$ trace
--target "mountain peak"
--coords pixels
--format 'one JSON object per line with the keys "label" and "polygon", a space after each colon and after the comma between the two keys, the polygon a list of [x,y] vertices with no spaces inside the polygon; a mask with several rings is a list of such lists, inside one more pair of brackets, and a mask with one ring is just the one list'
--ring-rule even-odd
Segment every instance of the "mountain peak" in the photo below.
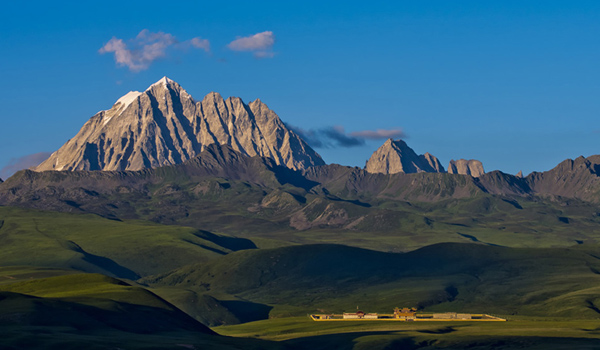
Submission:
{"label": "mountain peak", "polygon": [[436,172],[445,172],[437,158],[427,152],[425,155],[418,155],[402,140],[394,140],[390,137],[380,148],[376,150],[366,164],[365,169],[367,172],[388,174],[401,173]]}
{"label": "mountain peak", "polygon": [[212,101],[224,101],[224,100],[221,94],[217,92],[212,91],[206,95],[205,96],[203,100]]}
{"label": "mountain peak", "polygon": [[234,97],[224,100],[220,94],[214,92],[208,93],[202,102],[197,102],[177,83],[165,76],[151,86],[144,92],[131,91],[119,99],[111,109],[102,111],[95,115],[81,128],[80,132],[35,169],[39,171],[50,170],[138,170],[182,163],[194,157],[212,144],[227,145],[244,156],[261,156],[273,159],[276,164],[298,170],[312,166],[325,164],[321,157],[297,135],[290,131],[276,114],[261,103],[247,105],[239,98]]}
{"label": "mountain peak", "polygon": [[161,84],[166,85],[174,83],[174,81],[165,76],[163,76],[160,80],[155,83],[156,84]]}
{"label": "mountain peak", "polygon": [[174,81],[165,76],[164,75],[161,79],[149,86],[146,90],[147,91],[154,87],[159,86],[170,87],[168,86],[175,85],[173,84],[180,85]]}

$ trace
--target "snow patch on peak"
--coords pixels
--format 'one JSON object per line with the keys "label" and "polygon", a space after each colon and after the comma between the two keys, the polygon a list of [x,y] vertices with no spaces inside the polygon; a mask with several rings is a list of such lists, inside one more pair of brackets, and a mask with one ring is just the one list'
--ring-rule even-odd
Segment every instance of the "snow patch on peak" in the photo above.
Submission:
{"label": "snow patch on peak", "polygon": [[174,82],[174,81],[165,76],[150,86],[146,91],[150,90],[152,87],[161,85],[166,87],[176,82]]}
{"label": "snow patch on peak", "polygon": [[103,120],[103,126],[107,124],[115,115],[119,115],[132,103],[143,93],[136,91],[131,91],[117,100],[113,107],[117,105],[117,110],[114,112],[105,113]]}
{"label": "snow patch on peak", "polygon": [[130,91],[125,95],[118,99],[116,103],[114,104],[121,103],[121,105],[120,109],[126,108],[128,106],[139,96],[141,95],[141,92],[135,91]]}

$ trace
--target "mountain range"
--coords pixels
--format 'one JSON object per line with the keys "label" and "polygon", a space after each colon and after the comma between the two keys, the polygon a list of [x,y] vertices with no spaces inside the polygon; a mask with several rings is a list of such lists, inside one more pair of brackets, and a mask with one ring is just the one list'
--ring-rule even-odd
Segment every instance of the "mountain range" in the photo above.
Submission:
{"label": "mountain range", "polygon": [[[594,205],[600,201],[599,156],[566,160],[550,171],[515,176],[497,171],[485,173],[480,161],[463,159],[450,161],[447,172],[436,157],[428,153],[419,155],[402,140],[388,139],[368,160],[364,169],[324,163],[321,157],[258,99],[247,105],[239,98],[222,99],[218,93],[211,93],[198,103],[177,83],[164,77],[143,92],[130,92],[118,100],[111,109],[99,112],[86,123],[79,133],[35,169],[18,172],[0,185],[0,204],[69,212],[86,212],[119,219],[144,219],[162,223],[184,223],[201,229],[222,230],[233,225],[250,231],[256,224],[260,231],[300,231],[321,228],[389,232],[398,227],[398,210],[390,209],[406,202],[414,207],[410,211],[402,204],[403,212],[417,222],[426,209],[414,210],[416,203],[433,203],[447,213],[445,200],[458,200],[464,202],[482,197],[510,204],[512,210],[522,208],[524,203],[580,201]],[[206,218],[203,214],[210,209],[213,218],[234,215],[235,220]]]}
{"label": "mountain range", "polygon": [[[552,348],[556,342],[540,329],[559,329],[566,334],[565,348],[594,347],[598,332],[600,265],[600,155],[565,160],[549,171],[512,175],[497,171],[485,172],[481,161],[463,159],[451,160],[446,169],[432,153],[418,154],[403,140],[387,139],[362,168],[327,163],[259,99],[246,105],[241,99],[211,93],[198,103],[177,83],[165,77],[142,92],[129,92],[111,107],[93,116],[76,135],[34,170],[22,170],[0,183],[0,334],[0,348],[83,348],[95,343],[97,349],[214,348],[298,349],[313,348],[379,349],[404,347],[412,349],[453,348]],[[494,313],[518,320],[515,332],[502,333],[502,326],[474,327],[470,323],[404,325],[366,332],[362,322],[340,326],[319,324],[304,318],[307,313],[337,313],[353,309],[359,304],[378,312],[390,312],[394,306],[413,306],[424,312],[469,312]],[[270,340],[225,337],[215,333],[235,335],[260,339],[265,332],[275,332]]]}

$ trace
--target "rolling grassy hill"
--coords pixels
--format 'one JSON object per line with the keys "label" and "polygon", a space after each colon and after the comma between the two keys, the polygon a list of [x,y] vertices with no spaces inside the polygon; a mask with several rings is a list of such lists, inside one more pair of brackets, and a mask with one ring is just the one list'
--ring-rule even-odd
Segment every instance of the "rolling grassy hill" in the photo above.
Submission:
{"label": "rolling grassy hill", "polygon": [[42,267],[62,268],[101,273],[111,276],[135,280],[141,276],[168,271],[193,262],[203,262],[239,249],[252,249],[257,247],[247,239],[229,237],[186,227],[168,226],[139,221],[130,221],[124,222],[106,219],[95,215],[79,215],[48,212],[10,207],[0,207],[0,266],[15,266],[24,265]]}
{"label": "rolling grassy hill", "polygon": [[0,284],[0,348],[5,349],[21,349],[25,348],[48,349],[82,348],[91,349],[112,349],[116,348],[143,349],[220,348],[227,349],[252,348],[256,349],[280,348],[279,344],[248,339],[236,339],[219,336],[208,328],[154,294],[144,289],[113,278],[97,274],[75,274],[23,280],[25,276],[48,274],[47,270],[28,270],[22,268],[4,272],[16,272],[15,282]]}
{"label": "rolling grassy hill", "polygon": [[407,253],[385,253],[337,245],[307,245],[236,252],[202,264],[190,265],[160,276],[143,278],[141,282],[153,286],[186,288],[199,294],[208,294],[219,300],[235,300],[263,305],[270,308],[269,317],[292,316],[315,312],[331,313],[352,310],[358,305],[363,309],[374,312],[389,312],[396,306],[415,306],[427,311],[458,311],[494,314],[589,318],[600,318],[600,247],[586,245],[570,248],[550,248],[542,249],[497,247],[478,244],[453,244],[449,243],[430,246]]}
{"label": "rolling grassy hill", "polygon": [[[487,240],[476,244],[437,244],[404,254],[389,253],[329,244],[288,246],[282,241],[256,239],[258,246],[280,248],[260,249],[251,240],[214,234],[192,228],[135,221],[115,221],[92,215],[54,213],[0,206],[2,252],[0,259],[1,266],[26,266],[43,268],[57,275],[78,271],[100,273],[143,283],[197,320],[209,325],[230,324],[266,318],[304,314],[320,309],[333,312],[363,306],[382,312],[399,305],[418,306],[424,309],[552,316],[597,317],[598,304],[599,252],[597,246],[588,243],[569,248],[513,248],[494,246],[494,235],[481,233],[477,237],[465,226],[445,224],[461,230],[462,235],[452,234],[459,241]],[[485,200],[448,204],[455,214],[451,219],[459,221],[468,209],[485,213],[493,206],[497,215],[515,204]],[[399,251],[410,251],[414,242],[401,246],[402,241],[393,237],[371,237],[373,241],[393,239]],[[307,231],[305,238],[335,241],[335,237]],[[552,239],[538,232],[528,234],[532,242],[539,240],[551,245]],[[519,245],[518,239],[497,233],[505,242]],[[0,275],[0,283],[12,281]],[[433,222],[434,229],[445,226]],[[567,214],[574,221],[575,214]]]}
{"label": "rolling grassy hill", "polygon": [[[479,242],[460,236],[465,243],[435,244],[411,251],[411,244],[398,248],[408,253],[392,253],[332,244],[288,244],[281,240],[256,239],[256,244],[250,240],[214,234],[192,228],[137,221],[119,221],[88,214],[55,213],[1,206],[0,331],[5,335],[0,344],[8,349],[85,347],[103,349],[125,346],[134,349],[177,349],[185,346],[231,348],[338,348],[373,349],[403,346],[410,349],[457,348],[531,347],[548,348],[589,347],[597,329],[597,320],[600,316],[600,249],[598,245],[585,243],[566,248],[511,248]],[[530,333],[526,337],[516,325],[497,329],[468,325],[448,329],[447,324],[422,328],[395,329],[355,325],[349,328],[319,328],[305,320],[292,317],[313,312],[338,312],[354,310],[357,305],[367,311],[388,312],[395,306],[414,306],[426,311],[447,311],[482,312],[508,316],[510,320],[521,320]],[[512,203],[473,199],[446,204],[457,221],[469,211],[485,215],[491,210],[497,215],[516,206]],[[243,338],[237,339],[212,335],[201,323],[212,326],[243,323],[232,328],[214,328],[219,334],[286,341],[274,343]],[[554,334],[540,330],[554,326],[563,337],[549,340]],[[518,210],[538,210],[534,202]],[[536,239],[544,240],[543,232],[529,234]],[[580,329],[571,323],[571,319],[579,319]],[[445,224],[466,231],[466,226]],[[534,319],[546,322],[541,329]],[[575,222],[575,213],[565,213]],[[126,282],[112,277],[130,278]]]}

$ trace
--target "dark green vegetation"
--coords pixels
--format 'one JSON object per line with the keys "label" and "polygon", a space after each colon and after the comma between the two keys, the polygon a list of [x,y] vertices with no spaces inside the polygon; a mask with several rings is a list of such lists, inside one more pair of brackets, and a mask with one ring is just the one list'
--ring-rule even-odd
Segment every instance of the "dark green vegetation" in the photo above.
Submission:
{"label": "dark green vegetation", "polygon": [[[299,172],[276,166],[269,158],[246,158],[226,147],[212,147],[200,157],[177,166],[134,172],[20,172],[0,184],[0,233],[0,316],[1,348],[92,348],[183,348],[187,347],[252,348],[286,347],[293,348],[452,348],[587,347],[600,330],[600,187],[596,157],[563,162],[553,170],[520,178],[494,171],[479,178],[449,174],[417,174],[373,175],[359,169],[330,165]],[[366,311],[388,313],[396,306],[416,306],[422,311],[451,311],[495,314],[510,319],[506,324],[413,324],[316,323],[300,317],[310,313],[351,311],[358,306]],[[206,325],[225,335],[259,337],[262,341],[215,336]]]}
{"label": "dark green vegetation", "polygon": [[337,245],[306,245],[232,253],[204,264],[190,265],[161,276],[145,278],[141,281],[152,285],[176,286],[208,294],[220,299],[237,299],[272,307],[268,315],[275,317],[350,311],[358,305],[367,312],[391,313],[394,306],[415,306],[424,311],[455,311],[509,315],[528,315],[600,319],[600,246],[579,246],[575,248],[531,249],[508,248],[469,244],[438,244],[407,253],[384,253]]}

